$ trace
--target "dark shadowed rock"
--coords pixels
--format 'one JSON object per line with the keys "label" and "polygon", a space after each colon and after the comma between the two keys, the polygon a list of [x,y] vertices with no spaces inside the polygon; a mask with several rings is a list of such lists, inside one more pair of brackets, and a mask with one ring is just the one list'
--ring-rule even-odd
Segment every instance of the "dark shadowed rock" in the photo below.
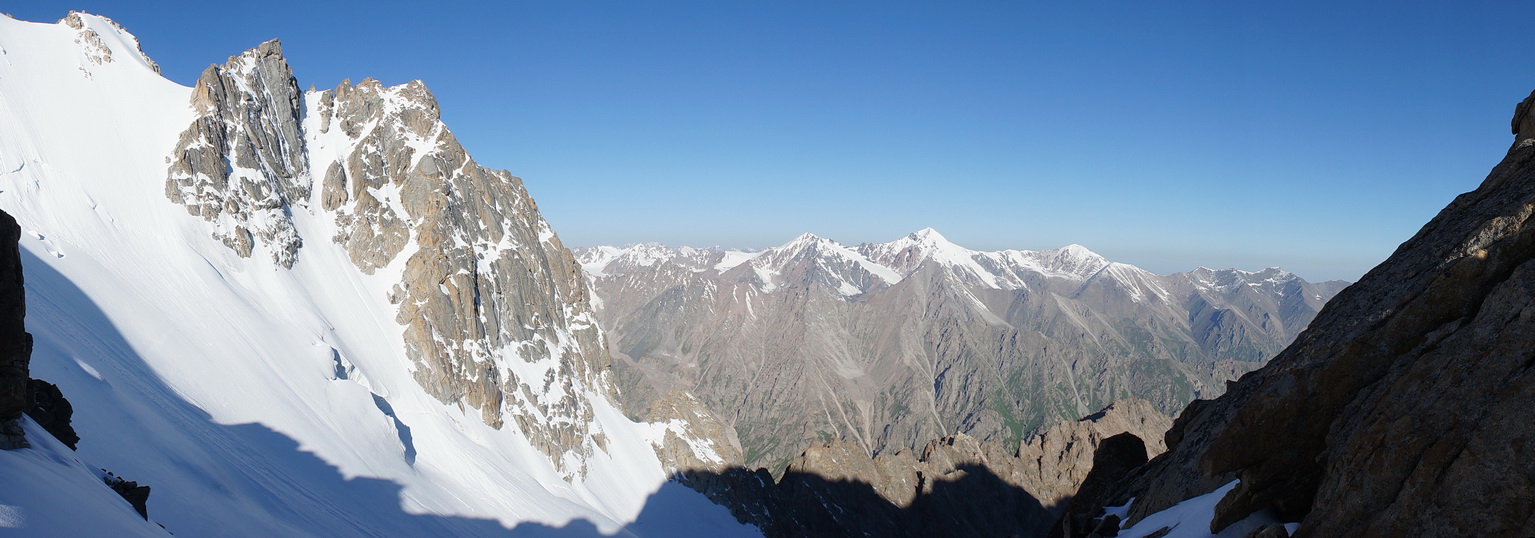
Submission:
{"label": "dark shadowed rock", "polygon": [[31,405],[26,414],[61,442],[73,450],[80,439],[71,424],[73,408],[57,386],[39,379],[31,379],[28,384]]}
{"label": "dark shadowed rock", "polygon": [[12,216],[0,210],[0,449],[24,448],[28,446],[18,420],[30,404],[27,388],[32,338],[24,329],[25,297],[19,249],[20,227]]}
{"label": "dark shadowed rock", "polygon": [[1270,524],[1253,528],[1243,538],[1290,538],[1290,534],[1286,528],[1280,524]]}
{"label": "dark shadowed rock", "polygon": [[1388,259],[1330,302],[1301,336],[1266,367],[1242,378],[1225,396],[1180,416],[1173,450],[1142,468],[1128,491],[1137,497],[1131,521],[1238,477],[1242,482],[1220,502],[1211,529],[1219,529],[1265,508],[1288,521],[1302,521],[1296,536],[1535,536],[1535,475],[1527,470],[1535,451],[1535,426],[1524,413],[1535,392],[1535,222],[1535,132],[1527,100],[1516,109],[1514,145],[1477,190],[1459,196]]}
{"label": "dark shadowed rock", "polygon": [[147,502],[151,488],[146,485],[141,485],[134,481],[127,480],[116,476],[109,471],[102,479],[113,491],[117,493],[130,503],[139,514],[147,520]]}
{"label": "dark shadowed rock", "polygon": [[[766,469],[691,470],[682,472],[679,480],[731,509],[741,521],[756,524],[772,536],[1043,536],[1073,493],[1086,481],[1111,483],[1148,459],[1147,447],[1138,436],[1160,438],[1172,421],[1144,400],[1124,400],[1079,421],[1063,422],[1014,449],[994,440],[983,441],[960,433],[928,442],[918,454],[902,450],[871,456],[855,441],[838,439],[810,446],[786,467],[777,483]],[[1160,454],[1159,442],[1152,449]]]}
{"label": "dark shadowed rock", "polygon": [[1120,518],[1112,515],[1100,518],[1103,514],[1103,509],[1116,487],[1135,469],[1149,461],[1145,443],[1136,435],[1126,432],[1108,438],[1099,443],[1095,452],[1091,469],[1074,496],[1068,501],[1064,511],[1050,533],[1051,537],[1076,537],[1094,534],[1101,536],[1116,536],[1119,528]]}

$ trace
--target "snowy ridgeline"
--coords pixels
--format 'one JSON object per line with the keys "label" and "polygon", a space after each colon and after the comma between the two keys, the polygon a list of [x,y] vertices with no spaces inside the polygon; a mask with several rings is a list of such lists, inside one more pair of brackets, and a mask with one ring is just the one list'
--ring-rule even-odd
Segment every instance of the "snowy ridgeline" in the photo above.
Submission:
{"label": "snowy ridgeline", "polygon": [[845,246],[833,240],[806,233],[781,246],[760,250],[682,247],[672,248],[653,243],[624,246],[600,246],[574,249],[582,267],[590,278],[618,277],[652,267],[663,261],[689,268],[692,272],[718,274],[752,282],[763,292],[773,292],[784,285],[785,268],[800,260],[811,260],[828,271],[825,286],[848,298],[903,281],[928,264],[945,272],[959,282],[979,288],[1005,290],[1030,289],[1029,282],[1047,279],[1080,282],[1096,279],[1112,281],[1137,303],[1153,297],[1168,301],[1172,296],[1168,288],[1186,282],[1199,289],[1221,291],[1237,286],[1282,288],[1299,277],[1276,267],[1258,271],[1198,269],[1194,271],[1161,276],[1132,265],[1110,261],[1078,244],[1049,250],[975,251],[953,243],[930,227],[892,241]]}
{"label": "snowy ridgeline", "polygon": [[[585,432],[595,449],[556,456],[581,460],[562,471],[515,421],[492,428],[477,409],[430,394],[413,374],[390,292],[402,270],[389,267],[364,275],[343,245],[327,240],[338,235],[336,218],[315,199],[290,210],[292,230],[305,239],[291,270],[265,256],[245,257],[214,234],[229,234],[166,199],[167,155],[197,116],[190,89],[162,78],[131,36],[106,18],[74,14],[56,25],[0,20],[0,206],[21,223],[29,331],[36,337],[32,375],[57,384],[74,405],[80,452],[34,440],[35,448],[0,454],[0,528],[36,536],[164,534],[159,525],[144,521],[100,482],[99,467],[151,486],[149,519],[182,536],[516,535],[723,535],[756,533],[695,493],[670,483],[653,446],[668,428],[628,420],[600,387],[570,383],[591,418]],[[530,232],[541,241],[553,234],[539,228]]]}

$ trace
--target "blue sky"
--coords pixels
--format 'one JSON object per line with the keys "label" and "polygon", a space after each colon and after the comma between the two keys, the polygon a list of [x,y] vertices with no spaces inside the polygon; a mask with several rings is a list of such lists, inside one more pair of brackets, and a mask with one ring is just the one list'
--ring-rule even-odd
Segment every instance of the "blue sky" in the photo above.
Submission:
{"label": "blue sky", "polygon": [[1256,269],[1277,264],[1310,279],[1355,278],[1384,258],[1457,194],[1475,188],[1512,142],[1507,125],[1515,104],[1535,87],[1535,66],[1524,67],[1527,8],[1516,4],[1397,2],[1340,7],[1331,3],[1145,2],[536,2],[457,3],[81,2],[40,1],[0,9],[24,20],[56,20],[72,8],[105,14],[135,33],[169,78],[189,85],[204,67],[273,37],[280,38],[301,86],[325,88],[371,76],[391,85],[422,78],[437,96],[447,124],[480,163],[522,176],[545,215],[569,246],[657,241],[673,245],[771,247],[807,230],[848,244],[891,240],[928,225],[972,249],[1047,249],[1078,242],[1108,257],[1164,273],[1204,266]]}

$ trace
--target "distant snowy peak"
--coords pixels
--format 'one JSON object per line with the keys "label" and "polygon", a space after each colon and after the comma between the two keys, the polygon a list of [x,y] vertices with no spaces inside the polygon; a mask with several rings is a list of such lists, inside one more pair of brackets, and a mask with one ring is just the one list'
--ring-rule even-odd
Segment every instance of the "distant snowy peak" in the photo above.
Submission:
{"label": "distant snowy peak", "polygon": [[924,262],[930,259],[949,266],[972,264],[974,252],[959,246],[949,241],[935,230],[928,227],[891,242],[859,245],[858,249],[868,257],[903,273],[908,274]]}
{"label": "distant snowy peak", "polygon": [[731,250],[716,248],[701,248],[685,246],[674,248],[653,242],[627,245],[622,247],[610,246],[585,247],[573,248],[572,251],[583,270],[591,277],[604,277],[626,274],[663,264],[670,264],[681,267],[693,272],[723,272],[741,264],[763,253],[763,251]]}
{"label": "distant snowy peak", "polygon": [[933,228],[924,228],[891,242],[862,244],[850,247],[836,241],[807,232],[782,245],[758,251],[684,247],[672,248],[655,243],[579,248],[574,250],[583,269],[592,277],[608,277],[632,272],[664,262],[700,273],[707,272],[755,282],[765,292],[783,287],[817,282],[848,298],[878,287],[898,284],[930,263],[968,285],[994,289],[1026,289],[1028,280],[1040,278],[1088,279],[1110,265],[1106,259],[1077,244],[1045,251],[1011,250],[993,252],[975,251],[953,243]]}
{"label": "distant snowy peak", "polygon": [[1184,274],[1200,289],[1222,291],[1230,291],[1242,286],[1257,288],[1280,288],[1292,282],[1305,282],[1299,276],[1277,267],[1272,267],[1259,271],[1248,271],[1232,268],[1216,270],[1205,267],[1200,267]]}
{"label": "distant snowy peak", "polygon": [[[77,35],[74,40],[88,64],[102,65],[126,60],[130,64],[136,64],[157,74],[160,70],[158,65],[143,52],[137,39],[114,21],[105,17],[76,11],[72,11],[58,22],[77,31]],[[82,66],[82,72],[90,72]]]}
{"label": "distant snowy peak", "polygon": [[620,275],[663,262],[697,273],[715,274],[729,280],[754,283],[761,291],[772,292],[785,287],[821,286],[848,299],[884,286],[893,286],[923,271],[940,271],[952,280],[979,289],[1020,290],[1062,282],[1079,287],[1106,285],[1133,303],[1156,297],[1167,300],[1192,282],[1194,288],[1224,293],[1245,285],[1273,295],[1285,295],[1285,287],[1304,280],[1277,267],[1256,271],[1199,269],[1186,273],[1159,275],[1129,264],[1113,262],[1077,243],[1050,250],[975,251],[954,243],[932,228],[925,228],[886,243],[865,243],[853,247],[807,232],[782,245],[758,251],[666,247],[655,243],[622,247],[593,247],[575,250],[582,266],[592,278]]}
{"label": "distant snowy peak", "polygon": [[807,232],[784,245],[766,250],[746,262],[751,268],[750,276],[754,277],[766,292],[784,285],[816,284],[835,291],[845,297],[855,296],[883,285],[892,285],[902,280],[903,275],[887,266],[874,262],[861,253],[831,240]]}

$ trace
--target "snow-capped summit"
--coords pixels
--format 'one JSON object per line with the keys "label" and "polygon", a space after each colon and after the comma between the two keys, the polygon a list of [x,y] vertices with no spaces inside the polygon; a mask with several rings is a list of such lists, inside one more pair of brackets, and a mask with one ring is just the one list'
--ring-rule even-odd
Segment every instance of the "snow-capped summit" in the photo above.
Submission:
{"label": "snow-capped summit", "polygon": [[887,267],[871,261],[862,254],[835,241],[817,236],[811,233],[804,233],[784,245],[766,250],[745,263],[751,268],[751,275],[767,292],[784,285],[807,284],[814,283],[836,292],[844,297],[856,296],[878,286],[894,284],[901,280],[901,275]]}

